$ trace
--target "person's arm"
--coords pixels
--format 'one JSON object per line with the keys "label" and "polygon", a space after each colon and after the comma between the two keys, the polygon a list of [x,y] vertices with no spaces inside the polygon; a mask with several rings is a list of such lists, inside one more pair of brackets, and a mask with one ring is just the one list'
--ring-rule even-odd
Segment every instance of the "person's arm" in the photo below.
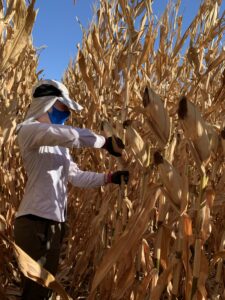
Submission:
{"label": "person's arm", "polygon": [[101,148],[105,143],[105,138],[102,136],[95,133],[88,129],[74,128],[70,126],[41,123],[36,122],[31,124],[26,124],[22,126],[18,134],[18,138],[19,142],[24,148],[28,149],[37,148],[41,146],[61,146],[69,148],[77,148],[86,147]]}
{"label": "person's arm", "polygon": [[71,159],[70,163],[68,181],[74,186],[82,188],[94,188],[99,187],[105,185],[109,183],[117,184],[121,185],[122,179],[122,177],[126,185],[127,184],[129,180],[129,171],[117,171],[113,173],[109,173],[107,174],[103,173],[99,173],[87,171],[83,171],[79,169],[76,163],[74,163]]}
{"label": "person's arm", "polygon": [[96,188],[104,185],[107,184],[107,180],[108,178],[107,174],[101,173],[92,172],[88,171],[83,171],[78,168],[77,164],[72,161],[70,163],[68,180],[73,186],[83,188]]}

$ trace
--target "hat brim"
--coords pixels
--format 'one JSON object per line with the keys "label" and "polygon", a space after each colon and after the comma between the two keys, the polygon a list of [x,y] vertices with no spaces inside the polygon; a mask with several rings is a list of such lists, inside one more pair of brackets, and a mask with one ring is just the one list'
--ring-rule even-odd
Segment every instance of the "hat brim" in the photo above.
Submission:
{"label": "hat brim", "polygon": [[58,100],[65,105],[70,109],[71,109],[75,111],[79,112],[84,109],[83,108],[83,107],[79,104],[73,100],[68,97],[64,95],[63,97],[58,97]]}

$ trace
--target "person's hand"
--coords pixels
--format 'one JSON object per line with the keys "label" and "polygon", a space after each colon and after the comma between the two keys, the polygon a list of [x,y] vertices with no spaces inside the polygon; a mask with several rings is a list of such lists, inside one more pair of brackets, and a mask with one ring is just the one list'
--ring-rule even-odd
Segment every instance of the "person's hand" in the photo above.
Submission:
{"label": "person's hand", "polygon": [[122,183],[122,179],[123,179],[125,184],[127,184],[129,180],[129,171],[116,171],[116,172],[109,174],[108,175],[108,183],[120,184]]}
{"label": "person's hand", "polygon": [[122,140],[119,138],[113,135],[113,136],[106,138],[106,142],[105,143],[102,147],[102,148],[107,150],[110,154],[117,157],[121,157],[122,153],[122,151],[125,147]]}

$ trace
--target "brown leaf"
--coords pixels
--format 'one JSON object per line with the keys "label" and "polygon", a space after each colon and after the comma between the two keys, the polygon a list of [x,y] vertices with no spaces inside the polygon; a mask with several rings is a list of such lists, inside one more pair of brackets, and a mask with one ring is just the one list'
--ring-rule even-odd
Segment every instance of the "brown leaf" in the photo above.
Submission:
{"label": "brown leaf", "polygon": [[18,29],[16,27],[10,39],[7,39],[5,45],[2,52],[1,50],[0,52],[0,72],[4,72],[5,70],[11,66],[16,63],[20,54],[30,41],[30,36],[36,16],[36,11],[35,13],[34,8],[35,0],[32,0],[32,1],[28,8],[26,16],[21,24],[18,25]]}
{"label": "brown leaf", "polygon": [[141,211],[136,213],[130,220],[126,230],[125,231],[113,246],[109,249],[99,265],[93,280],[90,295],[90,299],[92,298],[95,290],[101,282],[107,273],[111,268],[118,260],[122,256],[120,255],[125,255],[129,253],[129,252],[139,240],[141,236],[145,231],[147,226],[147,222],[148,216],[151,210],[154,206],[156,200],[159,194],[159,190],[154,188],[152,192],[152,196],[151,201],[145,204],[147,207],[143,207]]}
{"label": "brown leaf", "polygon": [[166,286],[169,282],[171,279],[172,271],[174,267],[175,267],[177,263],[176,261],[172,261],[167,268],[163,271],[159,277],[157,284],[153,289],[151,295],[151,300],[160,300],[161,295]]}
{"label": "brown leaf", "polygon": [[221,259],[225,259],[225,251],[220,251],[216,253],[216,255],[215,253],[211,262],[214,264],[215,264]]}
{"label": "brown leaf", "polygon": [[14,252],[18,262],[20,269],[25,276],[38,283],[57,292],[64,300],[69,300],[69,297],[60,283],[56,281],[55,277],[49,272],[42,267],[25,252],[18,246],[14,243],[12,243],[13,249],[14,247]]}

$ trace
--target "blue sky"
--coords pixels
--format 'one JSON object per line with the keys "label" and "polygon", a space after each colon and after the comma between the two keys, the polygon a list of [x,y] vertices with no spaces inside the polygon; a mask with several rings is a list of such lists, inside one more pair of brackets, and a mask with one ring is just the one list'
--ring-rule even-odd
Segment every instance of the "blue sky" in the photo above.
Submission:
{"label": "blue sky", "polygon": [[70,59],[75,57],[77,50],[77,44],[82,42],[82,31],[76,19],[76,15],[85,28],[88,28],[88,25],[92,19],[93,13],[93,4],[96,3],[92,0],[77,0],[75,6],[73,0],[49,0],[45,1],[41,0],[36,0],[36,9],[39,9],[33,31],[33,41],[36,48],[46,46],[46,48],[40,51],[39,62],[39,69],[45,69],[41,76],[48,78],[59,80],[62,78],[63,73],[67,67]]}
{"label": "blue sky", "polygon": [[[98,0],[76,0],[76,4],[74,6],[74,0],[49,0],[45,1],[41,0],[36,0],[36,9],[40,9],[39,10],[33,32],[33,39],[35,47],[39,48],[46,45],[46,48],[40,51],[38,70],[43,69],[42,77],[60,80],[69,63],[70,59],[74,59],[77,52],[77,44],[82,42],[82,31],[76,19],[77,16],[84,28],[87,28],[93,16],[93,5]],[[200,0],[182,0],[180,12],[184,17],[184,29],[187,28],[196,13],[201,2]],[[156,15],[160,17],[168,2],[168,0],[155,0],[153,3],[153,10]],[[223,10],[225,7],[225,1],[223,1]]]}

